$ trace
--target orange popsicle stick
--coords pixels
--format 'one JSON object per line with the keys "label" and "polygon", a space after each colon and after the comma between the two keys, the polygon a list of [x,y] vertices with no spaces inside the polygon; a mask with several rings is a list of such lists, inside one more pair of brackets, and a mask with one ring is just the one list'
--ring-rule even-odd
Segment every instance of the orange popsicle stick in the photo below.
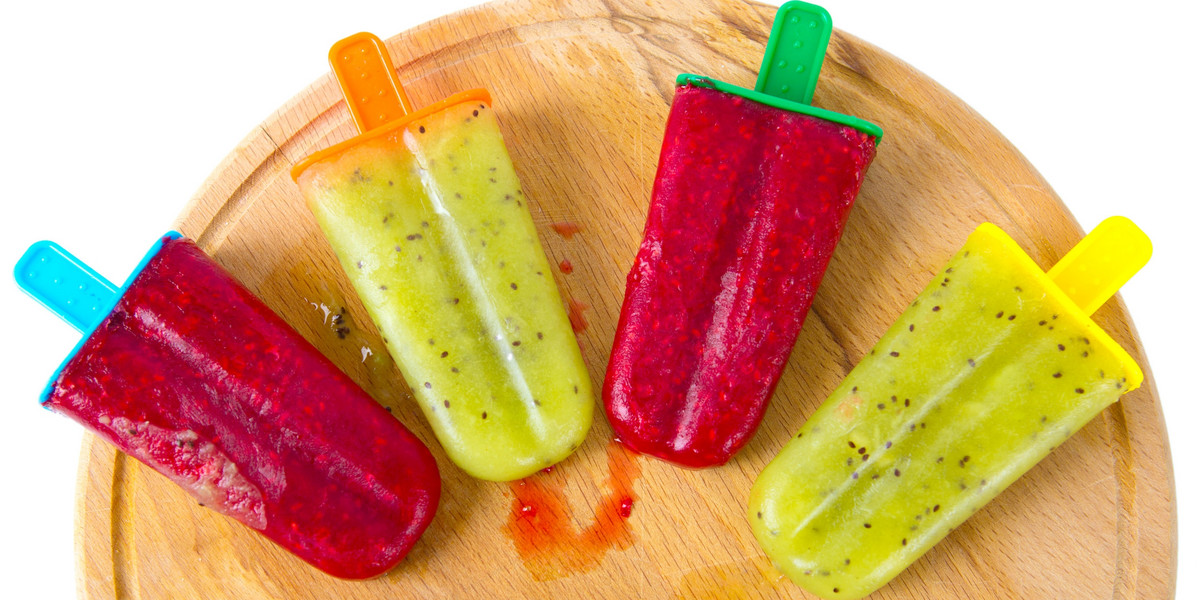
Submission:
{"label": "orange popsicle stick", "polygon": [[372,33],[362,32],[348,37],[334,44],[329,53],[329,61],[359,132],[364,133],[409,114],[413,109],[401,85],[384,43]]}

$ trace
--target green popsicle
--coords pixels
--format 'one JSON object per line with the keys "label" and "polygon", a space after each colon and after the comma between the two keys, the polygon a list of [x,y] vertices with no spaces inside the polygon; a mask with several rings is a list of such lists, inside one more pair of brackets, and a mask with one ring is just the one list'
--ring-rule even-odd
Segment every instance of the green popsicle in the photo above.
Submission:
{"label": "green popsicle", "polygon": [[[472,476],[490,480],[515,480],[562,460],[581,444],[590,426],[593,406],[590,380],[485,90],[460,93],[401,119],[380,117],[376,106],[354,116],[367,133],[308,159],[293,171],[306,200],[450,458]],[[387,60],[377,39],[359,34],[336,45],[330,56],[337,72],[340,56],[358,56],[364,44],[373,60]],[[394,71],[386,63],[380,69],[394,81]],[[342,65],[343,69],[371,69],[371,65]]]}
{"label": "green popsicle", "polygon": [[1010,238],[994,225],[983,224],[770,464],[752,487],[748,516],[755,535],[770,558],[791,580],[823,598],[860,598],[880,588],[1120,396],[1141,384],[1142,374],[1135,361],[1088,316],[1149,259],[1150,246],[1143,233],[1125,218],[1106,220],[1046,275]]}

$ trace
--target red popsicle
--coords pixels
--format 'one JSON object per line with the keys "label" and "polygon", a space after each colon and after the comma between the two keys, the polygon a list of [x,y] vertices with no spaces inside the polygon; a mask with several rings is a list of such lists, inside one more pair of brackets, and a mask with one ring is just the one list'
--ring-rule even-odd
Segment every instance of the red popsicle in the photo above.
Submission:
{"label": "red popsicle", "polygon": [[[692,468],[723,464],[748,441],[756,429],[793,346],[882,135],[874,124],[808,106],[830,31],[828,14],[821,8],[792,1],[778,12],[756,92],[698,76],[681,75],[668,120],[643,241],[628,277],[625,298],[603,391],[606,410],[619,440],[632,449]],[[806,91],[768,66],[803,66],[807,57],[812,81]],[[803,48],[816,55],[781,58],[780,47]]]}
{"label": "red popsicle", "polygon": [[[404,557],[432,519],[441,493],[436,462],[420,441],[302,337],[190,241],[169,235],[148,256],[114,305],[60,369],[44,393],[44,407],[73,418],[115,446],[162,473],[193,495],[202,505],[239,520],[325,572],[342,578],[365,578],[384,573]],[[17,280],[62,279],[46,264],[74,259],[56,247],[35,245],[17,267]],[[79,282],[79,289],[103,287],[105,280]]]}

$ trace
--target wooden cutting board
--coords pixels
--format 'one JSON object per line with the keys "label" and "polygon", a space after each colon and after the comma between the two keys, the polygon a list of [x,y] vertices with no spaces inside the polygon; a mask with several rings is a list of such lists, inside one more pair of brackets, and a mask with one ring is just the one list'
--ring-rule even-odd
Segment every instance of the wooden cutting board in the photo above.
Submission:
{"label": "wooden cutting board", "polygon": [[[887,132],[760,432],[728,466],[701,471],[684,470],[610,446],[611,431],[600,410],[587,441],[573,457],[523,487],[472,480],[446,460],[287,173],[306,155],[355,134],[333,79],[324,77],[273,114],[221,163],[176,224],[369,391],[433,449],[444,477],[444,498],[431,528],[398,569],[367,583],[336,580],[306,565],[239,524],[202,508],[166,479],[90,437],[83,450],[78,515],[78,587],[86,598],[556,598],[807,597],[765,561],[743,516],[752,479],[880,336],[978,223],[991,220],[1005,229],[1043,266],[1050,266],[1082,235],[1079,227],[1046,182],[1002,136],[961,101],[901,61],[850,35],[834,34],[814,104],[878,122]],[[751,87],[775,9],[738,0],[645,1],[637,0],[508,0],[461,12],[393,37],[388,42],[402,81],[418,107],[472,86],[490,88],[509,148],[551,263],[569,259],[574,272],[554,274],[565,298],[581,303],[588,326],[579,338],[596,389],[602,381],[629,268],[639,243],[675,75],[686,70]],[[1153,378],[1109,409],[877,594],[876,598],[1170,598],[1174,590],[1176,545],[1174,496],[1169,451]],[[539,553],[517,543],[532,541],[513,534],[515,492],[563,503],[553,547]],[[1150,373],[1130,318],[1118,299],[1103,307],[1095,317]],[[614,493],[634,499],[628,520],[612,514]],[[328,312],[349,314],[349,333],[338,334]],[[573,237],[557,232],[551,223],[580,223]],[[312,40],[317,49],[335,40]]]}

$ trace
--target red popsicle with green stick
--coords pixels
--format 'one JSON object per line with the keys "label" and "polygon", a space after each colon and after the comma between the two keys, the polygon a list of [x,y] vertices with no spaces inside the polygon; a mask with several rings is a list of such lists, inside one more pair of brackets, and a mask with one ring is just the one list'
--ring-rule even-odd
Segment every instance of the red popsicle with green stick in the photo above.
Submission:
{"label": "red popsicle with green stick", "polygon": [[631,449],[689,467],[708,467],[725,463],[752,437],[792,349],[883,132],[872,123],[809,105],[832,29],[829,15],[822,7],[791,1],[779,9],[754,91],[700,76],[680,74],[667,126],[642,243],[627,279],[626,293],[603,391],[606,410],[618,438]]}
{"label": "red popsicle with green stick", "polygon": [[122,288],[118,288],[54,243],[35,243],[18,262],[14,274],[21,287],[85,335],[55,374],[41,397],[44,407],[74,419],[116,447],[165,475],[209,508],[240,521],[321,570],[342,578],[366,578],[384,573],[404,557],[432,519],[440,496],[440,478],[433,456],[418,439],[271,310],[189,240],[172,232],[159,240]]}

